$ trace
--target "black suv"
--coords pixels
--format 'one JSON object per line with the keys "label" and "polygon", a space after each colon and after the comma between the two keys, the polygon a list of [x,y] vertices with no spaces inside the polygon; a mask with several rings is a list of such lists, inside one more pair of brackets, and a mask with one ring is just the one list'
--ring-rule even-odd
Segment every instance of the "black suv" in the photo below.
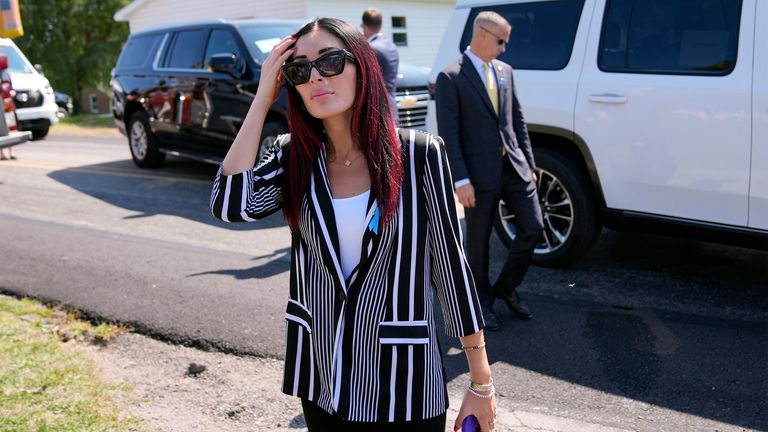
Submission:
{"label": "black suv", "polygon": [[[216,20],[207,22],[165,27],[132,34],[127,41],[112,73],[112,110],[117,127],[128,137],[131,154],[137,166],[148,168],[161,166],[168,154],[219,164],[226,154],[246,115],[257,89],[261,64],[275,43],[301,28],[304,20]],[[402,125],[410,127],[425,127],[428,70],[402,65],[400,71],[397,99]],[[284,90],[270,109],[261,138],[261,152],[266,151],[278,134],[287,132],[287,97]]]}

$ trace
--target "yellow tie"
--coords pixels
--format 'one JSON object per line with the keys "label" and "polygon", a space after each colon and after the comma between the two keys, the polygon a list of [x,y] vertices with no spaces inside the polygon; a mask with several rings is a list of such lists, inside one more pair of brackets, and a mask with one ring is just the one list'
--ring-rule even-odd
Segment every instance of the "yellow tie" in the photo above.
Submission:
{"label": "yellow tie", "polygon": [[484,63],[483,65],[485,76],[486,86],[489,97],[495,112],[498,114],[499,108],[498,93],[496,89],[495,80],[487,63]]}

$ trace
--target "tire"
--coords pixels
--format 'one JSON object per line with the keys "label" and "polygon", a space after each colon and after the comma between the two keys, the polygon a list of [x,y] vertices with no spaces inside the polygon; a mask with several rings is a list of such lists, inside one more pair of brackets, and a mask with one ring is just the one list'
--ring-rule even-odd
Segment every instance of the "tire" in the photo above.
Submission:
{"label": "tire", "polygon": [[40,128],[31,129],[32,135],[33,140],[40,140],[46,137],[49,131],[49,126],[45,126]]}
{"label": "tire", "polygon": [[129,147],[133,161],[138,166],[142,168],[157,168],[163,165],[165,158],[165,154],[159,151],[156,138],[152,132],[149,123],[147,115],[142,111],[138,111],[132,115],[128,125],[128,133]]}
{"label": "tire", "polygon": [[262,134],[257,158],[257,162],[262,160],[270,151],[273,146],[278,135],[287,133],[288,131],[287,125],[283,122],[279,120],[269,120],[265,123]]}
{"label": "tire", "polygon": [[[533,263],[542,266],[555,267],[569,264],[577,260],[593,245],[601,231],[602,227],[597,215],[597,201],[586,173],[563,153],[549,148],[541,148],[534,151],[537,165],[538,191],[545,227],[544,238],[534,252]],[[509,215],[502,201],[494,223],[497,234],[508,248],[514,237],[514,215]]]}

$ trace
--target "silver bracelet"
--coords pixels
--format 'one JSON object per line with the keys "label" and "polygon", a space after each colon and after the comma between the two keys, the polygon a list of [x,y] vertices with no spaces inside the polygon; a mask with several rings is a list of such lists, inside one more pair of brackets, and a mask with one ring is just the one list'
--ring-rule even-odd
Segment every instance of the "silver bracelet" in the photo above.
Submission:
{"label": "silver bracelet", "polygon": [[487,399],[491,398],[495,396],[495,389],[490,392],[486,394],[480,393],[474,390],[470,387],[466,390],[475,396],[483,399]]}
{"label": "silver bracelet", "polygon": [[462,350],[466,351],[464,352],[478,350],[484,348],[486,344],[484,340],[483,342],[478,345],[474,346],[462,346]]}
{"label": "silver bracelet", "polygon": [[483,392],[487,392],[495,390],[494,382],[492,378],[491,377],[490,382],[491,383],[485,384],[481,384],[473,382],[470,382],[470,386],[473,390]]}

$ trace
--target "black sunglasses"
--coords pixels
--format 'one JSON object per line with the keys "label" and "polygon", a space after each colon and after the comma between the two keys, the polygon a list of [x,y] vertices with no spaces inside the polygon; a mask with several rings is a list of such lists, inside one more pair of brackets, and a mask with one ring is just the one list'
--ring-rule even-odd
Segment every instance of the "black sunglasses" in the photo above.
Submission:
{"label": "black sunglasses", "polygon": [[344,70],[346,61],[355,62],[354,56],[349,52],[343,49],[339,49],[325,53],[312,61],[299,60],[284,64],[282,67],[283,74],[290,85],[297,86],[303,84],[309,81],[311,73],[311,69],[314,67],[322,77],[332,77],[341,74]]}
{"label": "black sunglasses", "polygon": [[501,38],[497,35],[484,27],[480,26],[480,28],[493,36],[497,38],[497,44],[500,45],[505,44],[508,42],[506,40]]}

